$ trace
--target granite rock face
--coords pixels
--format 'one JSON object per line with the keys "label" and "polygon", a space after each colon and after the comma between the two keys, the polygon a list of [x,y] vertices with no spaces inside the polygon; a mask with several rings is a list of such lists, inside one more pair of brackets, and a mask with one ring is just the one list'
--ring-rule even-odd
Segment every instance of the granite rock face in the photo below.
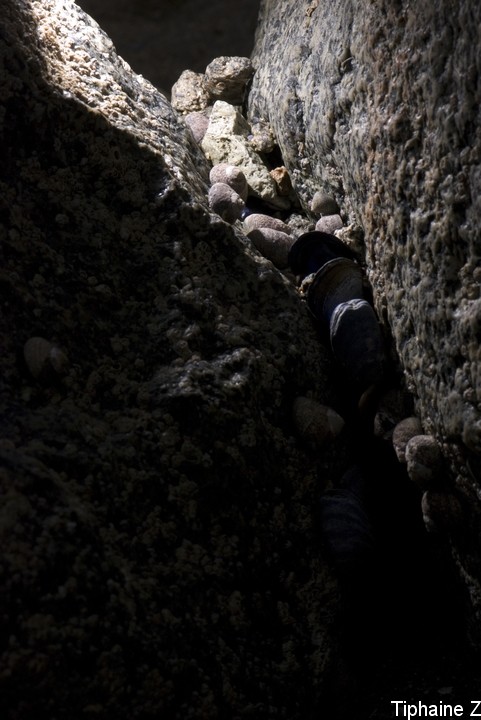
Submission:
{"label": "granite rock face", "polygon": [[[208,211],[208,162],[166,99],[116,55],[111,42],[93,21],[68,0],[7,0],[2,9],[0,117],[1,348],[0,528],[2,544],[0,571],[2,717],[108,718],[305,717],[322,707],[325,677],[333,657],[329,634],[336,586],[322,558],[312,519],[317,496],[346,463],[342,436],[315,454],[297,435],[290,414],[294,397],[306,394],[336,409],[330,382],[330,363],[295,288],[254,250],[249,239]],[[63,371],[32,376],[22,351],[31,337],[42,337],[57,348]],[[48,346],[36,341],[28,349]]]}
{"label": "granite rock face", "polygon": [[444,453],[451,466],[451,485],[461,497],[464,511],[463,541],[453,541],[459,568],[468,585],[479,619],[481,612],[479,532],[481,485],[481,249],[479,230],[481,216],[480,55],[481,9],[474,0],[413,3],[336,0],[329,2],[294,3],[263,0],[253,59],[256,71],[249,99],[250,121],[268,120],[281,147],[284,162],[306,209],[315,191],[321,190],[336,197],[344,220],[358,225],[364,230],[365,258],[378,312],[392,334],[393,343],[424,429],[443,443]]}

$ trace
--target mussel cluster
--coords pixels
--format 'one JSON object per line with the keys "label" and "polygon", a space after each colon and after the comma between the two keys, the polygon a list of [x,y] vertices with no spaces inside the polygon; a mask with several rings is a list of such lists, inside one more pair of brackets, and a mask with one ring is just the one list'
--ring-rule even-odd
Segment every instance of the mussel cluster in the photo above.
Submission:
{"label": "mussel cluster", "polygon": [[370,389],[381,385],[385,367],[385,354],[383,338],[375,311],[365,296],[362,270],[350,248],[335,236],[318,230],[301,234],[289,250],[288,260],[291,270],[302,279],[309,277],[307,296],[308,306],[323,330],[327,330],[333,354],[358,398]]}

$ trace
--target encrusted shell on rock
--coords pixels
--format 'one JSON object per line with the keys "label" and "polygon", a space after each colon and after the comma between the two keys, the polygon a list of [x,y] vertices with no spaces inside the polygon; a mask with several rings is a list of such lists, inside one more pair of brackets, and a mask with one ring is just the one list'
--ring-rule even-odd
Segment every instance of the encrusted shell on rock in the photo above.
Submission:
{"label": "encrusted shell on rock", "polygon": [[410,479],[418,485],[422,489],[426,490],[431,488],[443,478],[444,470],[444,461],[440,446],[434,437],[430,435],[415,435],[409,439],[405,449],[405,457],[407,465],[407,471]]}
{"label": "encrusted shell on rock", "polygon": [[344,429],[345,422],[341,416],[331,408],[307,397],[299,396],[294,401],[292,409],[294,424],[300,436],[305,440],[315,447],[321,447],[325,445],[326,441],[335,437]]}
{"label": "encrusted shell on rock", "polygon": [[410,439],[415,436],[422,434],[422,427],[419,418],[414,416],[410,416],[400,421],[394,428],[392,438],[393,447],[399,462],[405,465],[406,461],[406,447]]}
{"label": "encrusted shell on rock", "polygon": [[321,268],[317,271],[308,291],[307,297],[308,305],[315,316],[320,320],[329,324],[334,310],[339,304],[354,299],[362,298],[363,290],[363,280],[360,266],[355,261],[342,257],[337,257],[323,264]]}
{"label": "encrusted shell on rock", "polygon": [[236,56],[220,56],[212,60],[205,69],[205,86],[211,98],[215,100],[221,100],[236,105],[242,104],[247,84],[255,71],[249,58]]}
{"label": "encrusted shell on rock", "polygon": [[284,232],[267,227],[261,227],[248,232],[248,236],[252,241],[258,251],[280,269],[284,269],[289,265],[287,261],[289,250],[294,240],[291,236]]}
{"label": "encrusted shell on rock", "polygon": [[377,386],[383,378],[385,358],[383,339],[378,320],[373,308],[367,301],[360,299],[353,299],[337,305],[333,310],[330,325],[330,340],[333,353],[340,366],[345,372],[351,384],[356,388],[357,392],[362,393],[371,386]]}
{"label": "encrusted shell on rock", "polygon": [[48,340],[39,336],[35,336],[26,341],[23,349],[23,353],[26,365],[33,378],[41,380],[47,380],[55,375],[62,376],[66,374],[68,367],[68,359],[65,353],[58,347]]}
{"label": "encrusted shell on rock", "polygon": [[261,228],[269,228],[283,232],[290,235],[292,231],[290,227],[280,219],[261,213],[252,213],[244,219],[244,230],[247,235],[253,230]]}
{"label": "encrusted shell on rock", "polygon": [[454,532],[462,525],[463,513],[462,506],[459,499],[452,493],[432,490],[428,490],[422,495],[421,506],[424,522],[427,530],[431,532],[448,533]]}
{"label": "encrusted shell on rock", "polygon": [[318,231],[327,233],[332,234],[343,227],[343,223],[341,217],[337,213],[332,215],[325,215],[320,218],[316,223],[315,230]]}
{"label": "encrusted shell on rock", "polygon": [[354,260],[355,256],[348,246],[335,236],[329,233],[317,231],[309,231],[299,235],[289,254],[289,264],[293,272],[297,275],[304,277],[319,270],[325,263],[337,258],[343,257]]}
{"label": "encrusted shell on rock", "polygon": [[213,184],[209,190],[208,196],[209,206],[211,210],[219,215],[224,220],[229,223],[233,223],[240,218],[245,206],[244,202],[237,192],[231,187],[225,183],[218,182]]}
{"label": "encrusted shell on rock", "polygon": [[211,184],[218,183],[225,183],[234,189],[242,199],[244,202],[247,198],[248,194],[248,183],[245,175],[241,169],[233,165],[226,163],[219,163],[212,167],[209,177]]}

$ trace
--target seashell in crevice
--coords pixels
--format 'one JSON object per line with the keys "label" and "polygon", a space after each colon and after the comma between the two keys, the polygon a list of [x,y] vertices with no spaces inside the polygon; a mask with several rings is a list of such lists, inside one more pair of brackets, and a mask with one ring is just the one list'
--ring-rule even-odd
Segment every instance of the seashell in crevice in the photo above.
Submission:
{"label": "seashell in crevice", "polygon": [[241,217],[243,211],[245,206],[244,202],[237,192],[231,187],[225,183],[217,182],[210,187],[208,195],[208,200],[210,209],[221,217],[225,221],[232,224]]}
{"label": "seashell in crevice", "polygon": [[265,227],[258,228],[249,232],[248,236],[252,241],[256,248],[261,254],[272,262],[278,269],[285,269],[288,265],[287,259],[289,250],[294,240],[293,238],[286,233],[270,228]]}
{"label": "seashell in crevice", "polygon": [[316,223],[315,230],[317,231],[324,232],[329,234],[333,234],[337,230],[343,228],[343,223],[341,217],[337,213],[332,215],[325,215],[320,218]]}
{"label": "seashell in crevice", "polygon": [[294,273],[303,277],[316,272],[326,263],[334,259],[342,257],[355,260],[356,256],[347,245],[334,235],[316,230],[304,233],[298,237],[289,254],[289,265]]}
{"label": "seashell in crevice", "polygon": [[358,466],[353,466],[347,470],[342,479],[340,487],[330,490],[323,494],[320,501],[320,516],[321,532],[326,550],[330,558],[336,565],[340,569],[366,562],[373,559],[375,551],[375,542],[373,530],[364,499],[364,491],[365,481]]}
{"label": "seashell in crevice", "polygon": [[339,304],[353,299],[362,298],[363,292],[363,280],[360,266],[354,261],[344,257],[338,257],[325,263],[317,272],[309,288],[307,296],[308,305],[315,316],[322,322],[329,324],[334,310]]}
{"label": "seashell in crevice", "polygon": [[66,374],[68,369],[68,359],[65,353],[58,347],[43,337],[35,336],[26,341],[23,350],[23,354],[26,366],[33,378],[43,381],[47,381]]}
{"label": "seashell in crevice", "polygon": [[337,361],[348,377],[349,381],[358,393],[362,393],[370,387],[379,385],[383,378],[385,358],[383,338],[376,315],[372,307],[367,301],[360,299],[353,299],[339,304],[333,309],[330,325],[330,336],[332,351]]}
{"label": "seashell in crevice", "polygon": [[292,409],[293,422],[299,435],[313,447],[320,448],[324,446],[327,441],[339,435],[345,426],[345,421],[339,414],[329,407],[320,403],[313,399],[302,396],[298,396],[294,401]]}
{"label": "seashell in crevice", "polygon": [[411,480],[424,490],[430,489],[434,486],[442,481],[445,473],[444,468],[444,460],[440,446],[434,437],[430,435],[415,435],[409,439],[405,449],[405,457],[407,465],[407,471]]}
{"label": "seashell in crevice", "polygon": [[229,163],[220,163],[212,167],[209,177],[211,184],[220,183],[225,183],[235,190],[245,203],[248,195],[248,183],[245,175],[241,169]]}
{"label": "seashell in crevice", "polygon": [[455,532],[461,528],[463,519],[463,512],[460,500],[452,493],[433,490],[428,490],[422,495],[421,506],[424,521],[426,528],[429,532],[438,532],[443,534],[447,534]]}
{"label": "seashell in crevice", "polygon": [[331,215],[339,213],[339,207],[335,199],[330,195],[322,191],[317,191],[312,198],[310,205],[311,212],[317,215]]}
{"label": "seashell in crevice", "polygon": [[292,232],[291,228],[281,220],[266,214],[260,213],[252,213],[244,219],[244,230],[247,235],[255,229],[265,228],[269,228],[283,232],[290,235]]}
{"label": "seashell in crevice", "polygon": [[405,465],[406,461],[406,447],[410,439],[415,436],[422,434],[422,426],[418,417],[414,416],[410,416],[398,422],[393,431],[392,438],[393,447],[399,462]]}

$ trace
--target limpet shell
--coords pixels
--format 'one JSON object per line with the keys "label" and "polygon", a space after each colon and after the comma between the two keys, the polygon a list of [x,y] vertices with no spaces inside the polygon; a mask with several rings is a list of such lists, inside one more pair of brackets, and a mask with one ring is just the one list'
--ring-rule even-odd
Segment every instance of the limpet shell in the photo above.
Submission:
{"label": "limpet shell", "polygon": [[345,426],[345,421],[338,413],[331,408],[307,397],[299,396],[294,400],[292,411],[294,424],[299,435],[310,444],[315,447],[323,447],[327,440],[331,439],[339,435]]}
{"label": "limpet shell", "polygon": [[281,269],[286,268],[288,264],[287,260],[289,251],[294,239],[286,233],[266,227],[258,228],[249,232],[248,236],[252,241],[256,248],[261,254],[272,262],[277,268]]}
{"label": "limpet shell", "polygon": [[224,183],[228,185],[236,191],[243,201],[247,200],[248,192],[248,183],[245,175],[241,169],[231,164],[225,163],[220,163],[212,167],[209,177],[211,184],[220,183]]}
{"label": "limpet shell", "polygon": [[440,446],[434,437],[430,435],[415,435],[409,439],[405,449],[405,457],[407,465],[407,471],[410,479],[422,489],[427,490],[431,488],[442,479],[444,472],[444,464],[443,457]]}
{"label": "limpet shell", "polygon": [[383,339],[379,323],[373,308],[367,301],[360,299],[353,299],[337,305],[333,311],[330,324],[330,340],[333,353],[340,366],[346,373],[352,385],[361,393],[371,386],[377,386],[383,378],[385,357]]}
{"label": "limpet shell", "polygon": [[397,423],[393,430],[392,439],[393,447],[399,462],[405,465],[406,461],[406,447],[410,439],[415,436],[422,434],[422,426],[418,417],[414,416],[410,416]]}
{"label": "limpet shell", "polygon": [[245,206],[244,202],[237,192],[231,187],[225,183],[218,182],[213,184],[209,190],[208,197],[209,206],[211,210],[219,215],[224,220],[229,223],[233,223],[240,218]]}
{"label": "limpet shell", "polygon": [[33,378],[42,380],[46,380],[55,375],[61,376],[67,373],[68,365],[68,358],[62,350],[46,339],[39,336],[35,336],[26,341],[23,349],[23,353],[26,365]]}
{"label": "limpet shell", "polygon": [[312,231],[300,234],[289,254],[289,265],[294,273],[303,277],[316,272],[326,263],[337,258],[344,257],[351,260],[355,260],[355,256],[348,246],[335,236],[329,233],[317,231]]}
{"label": "limpet shell", "polygon": [[360,266],[355,261],[342,257],[338,257],[323,264],[321,268],[317,271],[308,291],[307,297],[308,305],[315,316],[323,322],[330,323],[334,309],[341,303],[354,299],[362,298],[363,292],[363,280]]}

